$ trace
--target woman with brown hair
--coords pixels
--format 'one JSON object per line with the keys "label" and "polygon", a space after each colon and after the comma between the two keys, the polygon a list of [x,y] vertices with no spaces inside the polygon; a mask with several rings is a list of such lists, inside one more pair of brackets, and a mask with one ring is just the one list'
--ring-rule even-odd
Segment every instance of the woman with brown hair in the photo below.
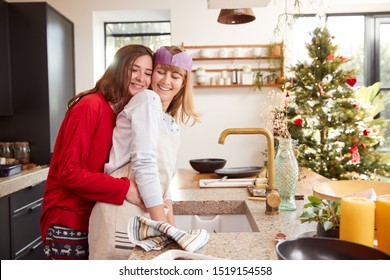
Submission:
{"label": "woman with brown hair", "polygon": [[77,95],[68,102],[68,109],[59,131],[53,153],[44,194],[41,221],[41,235],[44,242],[45,253],[49,259],[88,259],[89,250],[88,243],[88,224],[92,209],[97,201],[120,205],[126,200],[144,209],[144,205],[141,199],[136,185],[130,182],[127,177],[115,178],[104,173],[104,165],[107,161],[112,144],[112,137],[117,115],[134,95],[149,87],[153,68],[152,58],[154,53],[148,48],[141,45],[127,45],[116,52],[113,61],[93,88]]}

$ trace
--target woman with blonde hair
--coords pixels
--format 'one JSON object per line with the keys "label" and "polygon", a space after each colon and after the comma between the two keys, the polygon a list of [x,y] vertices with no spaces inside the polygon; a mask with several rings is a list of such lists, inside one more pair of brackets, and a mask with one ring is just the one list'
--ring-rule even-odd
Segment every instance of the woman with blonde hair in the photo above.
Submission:
{"label": "woman with blonde hair", "polygon": [[192,60],[191,56],[176,46],[159,47],[154,56],[154,67],[151,86],[152,90],[145,90],[133,97],[118,116],[113,136],[113,146],[110,153],[110,160],[105,166],[105,172],[115,177],[125,176],[134,179],[136,182],[147,211],[128,203],[121,206],[115,206],[102,203],[97,203],[92,212],[90,227],[90,234],[91,259],[127,259],[135,245],[128,240],[127,229],[128,221],[133,216],[149,216],[153,220],[167,222],[174,226],[172,202],[169,186],[175,172],[177,152],[180,144],[180,131],[177,122],[192,125],[199,121],[199,116],[195,111],[193,102],[192,69]]}

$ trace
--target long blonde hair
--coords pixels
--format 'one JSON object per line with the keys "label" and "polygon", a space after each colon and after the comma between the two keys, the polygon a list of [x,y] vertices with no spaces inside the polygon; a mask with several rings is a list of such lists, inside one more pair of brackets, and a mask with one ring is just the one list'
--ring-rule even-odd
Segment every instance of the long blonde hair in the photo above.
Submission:
{"label": "long blonde hair", "polygon": [[153,60],[153,53],[151,49],[145,46],[136,44],[130,44],[132,45],[127,45],[119,49],[116,53],[112,62],[108,67],[103,75],[96,83],[95,87],[86,91],[80,93],[68,101],[68,110],[78,102],[83,97],[92,93],[98,92],[102,93],[106,101],[114,105],[117,112],[121,111],[131,97],[128,92],[129,85],[131,78],[128,77],[128,69],[131,69],[135,61],[140,57],[146,55],[150,56]]}
{"label": "long blonde hair", "polygon": [[[191,126],[200,121],[200,116],[195,110],[193,98],[193,85],[192,76],[191,72],[176,66],[161,64],[161,68],[166,71],[174,71],[180,73],[183,77],[183,85],[182,87],[172,100],[167,109],[166,112],[173,117],[179,122],[184,124],[188,124],[192,119]],[[184,51],[180,47],[176,46],[163,46],[173,55],[177,54]]]}

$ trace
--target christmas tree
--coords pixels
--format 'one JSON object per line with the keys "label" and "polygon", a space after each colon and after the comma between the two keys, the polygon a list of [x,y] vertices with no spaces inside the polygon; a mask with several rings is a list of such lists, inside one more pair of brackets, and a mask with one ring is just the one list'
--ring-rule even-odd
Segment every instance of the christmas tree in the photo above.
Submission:
{"label": "christmas tree", "polygon": [[335,179],[376,179],[380,176],[390,177],[390,165],[382,160],[381,154],[377,151],[377,147],[383,144],[387,125],[385,120],[376,116],[382,109],[383,97],[379,92],[380,87],[379,83],[367,88],[355,89],[356,78],[354,70],[347,70],[342,66],[349,60],[342,56],[337,54],[338,47],[332,43],[333,38],[329,35],[328,28],[315,28],[312,34],[311,42],[306,45],[311,61],[297,64],[293,69],[293,76],[285,86],[289,101],[287,110],[288,122],[288,128],[292,138],[298,140],[298,146],[299,151],[298,160],[300,166],[306,167],[328,178]]}

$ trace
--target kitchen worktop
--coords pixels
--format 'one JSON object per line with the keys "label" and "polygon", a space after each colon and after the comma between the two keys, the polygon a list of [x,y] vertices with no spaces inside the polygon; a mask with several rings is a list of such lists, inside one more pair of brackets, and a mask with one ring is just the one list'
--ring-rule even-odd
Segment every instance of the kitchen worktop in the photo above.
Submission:
{"label": "kitchen worktop", "polygon": [[[301,224],[299,218],[308,195],[311,195],[313,186],[330,180],[306,169],[301,170],[300,179],[297,188],[297,194],[303,194],[306,200],[297,200],[297,211],[279,211],[279,215],[265,215],[265,201],[253,201],[248,199],[249,193],[246,188],[199,188],[199,179],[220,179],[216,174],[201,174],[191,169],[178,169],[171,186],[175,214],[246,214],[252,217],[251,221],[258,228],[260,232],[210,233],[210,239],[206,246],[195,252],[202,254],[224,259],[272,260],[277,258],[275,250],[275,235],[280,232],[284,233],[288,238],[295,238],[298,234],[308,231],[314,230],[316,225],[312,223]],[[49,168],[45,165],[32,170],[24,170],[20,173],[9,177],[0,177],[0,198],[22,189],[46,180]],[[152,259],[170,249],[180,249],[177,244],[173,243],[160,251],[147,252],[137,247],[128,259]]]}
{"label": "kitchen worktop", "polygon": [[18,191],[23,189],[37,184],[46,180],[48,174],[49,166],[36,166],[35,168],[26,170],[14,175],[6,177],[0,177],[0,198]]}
{"label": "kitchen worktop", "polygon": [[[287,238],[294,238],[299,234],[308,231],[315,230],[316,224],[312,223],[301,224],[299,217],[302,212],[303,206],[307,201],[307,196],[312,194],[312,187],[329,180],[307,169],[302,169],[296,193],[304,195],[304,200],[297,200],[297,211],[281,211],[276,215],[265,215],[265,201],[254,201],[248,199],[249,195],[247,188],[199,188],[199,179],[218,179],[217,174],[200,174],[191,169],[178,169],[171,186],[174,203],[174,215],[183,214],[246,214],[253,217],[253,221],[258,228],[259,232],[210,233],[210,238],[206,246],[195,252],[201,254],[223,259],[272,260],[277,259],[275,248],[275,235],[280,232],[285,234]],[[177,244],[171,244],[161,251],[146,252],[138,247],[134,251],[128,259],[152,259],[169,249],[181,249]]]}

